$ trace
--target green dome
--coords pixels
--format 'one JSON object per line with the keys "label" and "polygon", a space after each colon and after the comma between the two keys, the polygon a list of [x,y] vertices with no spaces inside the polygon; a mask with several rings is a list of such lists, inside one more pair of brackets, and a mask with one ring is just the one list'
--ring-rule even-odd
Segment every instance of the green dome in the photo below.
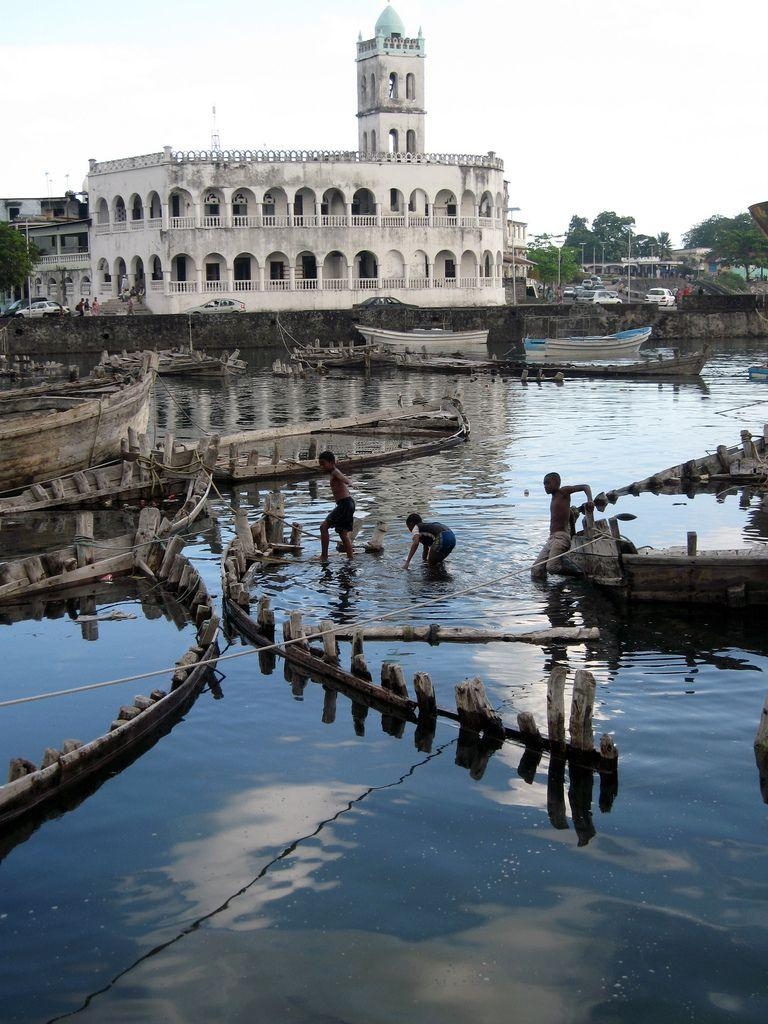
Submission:
{"label": "green dome", "polygon": [[405,37],[405,28],[402,20],[389,3],[376,22],[375,31],[376,36],[382,35],[387,37],[395,35]]}

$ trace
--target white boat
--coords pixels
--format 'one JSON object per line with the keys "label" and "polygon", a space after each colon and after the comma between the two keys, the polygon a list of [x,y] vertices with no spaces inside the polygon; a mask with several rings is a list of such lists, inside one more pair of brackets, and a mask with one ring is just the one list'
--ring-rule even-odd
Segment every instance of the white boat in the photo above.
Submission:
{"label": "white boat", "polygon": [[459,348],[486,346],[489,330],[452,331],[440,328],[415,328],[404,331],[398,331],[356,323],[355,328],[365,339],[368,345],[385,345],[393,349],[406,350],[454,351]]}
{"label": "white boat", "polygon": [[559,338],[525,338],[524,343],[525,354],[527,359],[571,359],[576,360],[599,359],[618,359],[637,356],[641,345],[650,338],[652,326],[625,330],[610,335],[574,336]]}

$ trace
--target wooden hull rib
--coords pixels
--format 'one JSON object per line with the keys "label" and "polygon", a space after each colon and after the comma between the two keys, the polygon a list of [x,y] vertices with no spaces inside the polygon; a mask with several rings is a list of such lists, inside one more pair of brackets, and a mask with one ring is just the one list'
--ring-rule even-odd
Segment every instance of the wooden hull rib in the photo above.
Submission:
{"label": "wooden hull rib", "polygon": [[79,385],[69,392],[56,387],[49,395],[45,389],[32,389],[26,394],[22,390],[0,396],[0,491],[59,475],[72,473],[113,459],[120,454],[120,441],[131,429],[141,434],[147,430],[154,373],[154,362],[150,362],[139,378],[125,385],[93,383],[88,391]]}

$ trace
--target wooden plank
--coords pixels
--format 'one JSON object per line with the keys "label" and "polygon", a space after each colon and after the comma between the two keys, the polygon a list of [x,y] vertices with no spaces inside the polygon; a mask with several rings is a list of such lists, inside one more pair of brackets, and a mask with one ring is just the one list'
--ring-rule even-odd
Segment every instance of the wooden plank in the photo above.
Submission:
{"label": "wooden plank", "polygon": [[93,560],[93,512],[77,512],[75,523],[75,547],[78,566],[82,567],[91,564]]}
{"label": "wooden plank", "polygon": [[594,746],[594,740],[592,726],[592,716],[594,707],[596,684],[593,674],[587,670],[580,669],[575,672],[569,728],[571,737],[571,744],[578,749],[585,750],[592,750]]}

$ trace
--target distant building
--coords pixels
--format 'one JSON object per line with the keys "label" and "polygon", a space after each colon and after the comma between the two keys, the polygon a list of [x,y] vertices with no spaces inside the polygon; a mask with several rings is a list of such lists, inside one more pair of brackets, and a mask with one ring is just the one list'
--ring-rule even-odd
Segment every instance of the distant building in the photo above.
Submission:
{"label": "distant building", "polygon": [[358,147],[356,151],[262,151],[246,149],[159,152],[109,161],[91,161],[87,182],[92,217],[91,262],[95,290],[103,300],[127,287],[146,292],[146,303],[153,312],[181,312],[219,294],[237,297],[250,309],[314,309],[348,307],[373,295],[388,295],[423,306],[503,304],[503,260],[507,205],[502,161],[493,153],[471,156],[425,153],[425,41],[421,32],[410,37],[390,4],[377,20],[373,38],[357,41],[357,95]]}

